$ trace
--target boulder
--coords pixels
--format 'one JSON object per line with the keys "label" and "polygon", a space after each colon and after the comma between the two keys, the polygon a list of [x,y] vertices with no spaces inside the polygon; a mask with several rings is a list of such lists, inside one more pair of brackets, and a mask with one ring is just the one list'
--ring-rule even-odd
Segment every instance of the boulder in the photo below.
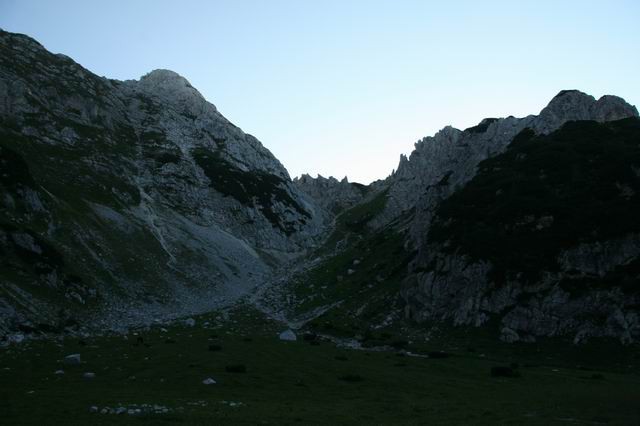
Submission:
{"label": "boulder", "polygon": [[79,365],[81,362],[81,355],[79,354],[71,354],[63,358],[64,363],[68,365]]}
{"label": "boulder", "polygon": [[211,378],[207,378],[201,382],[205,385],[210,385],[218,383],[213,379]]}
{"label": "boulder", "polygon": [[500,340],[505,341],[503,342],[511,343],[516,342],[520,340],[520,337],[518,333],[514,330],[510,328],[506,327],[504,327],[501,331]]}
{"label": "boulder", "polygon": [[25,340],[25,336],[22,334],[13,334],[8,337],[8,341],[15,344],[19,344],[23,342]]}
{"label": "boulder", "polygon": [[296,341],[297,337],[295,333],[290,329],[284,331],[279,334],[279,339],[285,341]]}

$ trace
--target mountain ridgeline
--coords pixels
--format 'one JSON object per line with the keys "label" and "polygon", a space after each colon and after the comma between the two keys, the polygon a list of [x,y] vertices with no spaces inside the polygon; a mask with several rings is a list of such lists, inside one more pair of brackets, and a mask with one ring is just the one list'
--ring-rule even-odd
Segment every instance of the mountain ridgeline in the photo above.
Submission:
{"label": "mountain ridgeline", "polygon": [[561,91],[537,116],[486,119],[465,131],[449,127],[420,141],[390,176],[367,186],[329,178],[304,176],[292,180],[283,166],[260,142],[225,119],[187,80],[172,71],[156,70],[137,80],[121,81],[98,77],[66,56],[52,54],[28,36],[0,31],[0,332],[6,336],[16,332],[45,333],[77,329],[114,329],[221,308],[248,297],[261,307],[307,327],[355,336],[396,323],[425,328],[444,323],[464,327],[487,327],[504,341],[530,341],[549,336],[568,336],[576,342],[595,337],[612,337],[628,343],[640,339],[640,175],[640,122],[637,109],[614,95],[597,99],[576,90]]}
{"label": "mountain ridgeline", "polygon": [[182,77],[172,71],[156,70],[136,81],[123,82],[97,77],[65,56],[52,54],[27,36],[2,32],[0,36],[0,153],[2,196],[0,228],[1,270],[0,307],[2,327],[61,328],[83,312],[110,327],[148,321],[167,315],[204,311],[227,304],[267,280],[275,264],[297,256],[318,239],[332,216],[317,206],[293,184],[286,170],[261,143],[229,122]]}

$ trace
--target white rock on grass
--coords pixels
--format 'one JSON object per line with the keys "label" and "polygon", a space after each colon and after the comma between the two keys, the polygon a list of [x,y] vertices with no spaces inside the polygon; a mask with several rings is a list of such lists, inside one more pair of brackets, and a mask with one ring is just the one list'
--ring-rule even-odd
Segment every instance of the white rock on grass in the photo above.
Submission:
{"label": "white rock on grass", "polygon": [[11,335],[8,337],[8,341],[12,343],[17,344],[21,343],[25,340],[25,336],[22,334],[13,334],[15,335]]}
{"label": "white rock on grass", "polygon": [[279,334],[279,339],[285,341],[296,341],[297,339],[296,334],[290,329],[284,331]]}
{"label": "white rock on grass", "polygon": [[213,379],[211,378],[207,378],[201,382],[205,385],[210,385],[218,383]]}
{"label": "white rock on grass", "polygon": [[191,318],[189,318],[184,321],[185,326],[194,327],[196,323],[195,319]]}
{"label": "white rock on grass", "polygon": [[514,330],[510,328],[506,327],[504,327],[501,331],[500,340],[510,343],[516,342],[520,340],[520,337],[518,333]]}
{"label": "white rock on grass", "polygon": [[85,372],[83,375],[84,378],[87,379],[94,379],[96,375],[92,372]]}
{"label": "white rock on grass", "polygon": [[56,375],[63,375],[65,374],[64,370],[57,370],[53,373]]}
{"label": "white rock on grass", "polygon": [[81,363],[81,355],[79,354],[72,354],[67,356],[63,358],[63,360],[65,364],[70,365],[77,365]]}

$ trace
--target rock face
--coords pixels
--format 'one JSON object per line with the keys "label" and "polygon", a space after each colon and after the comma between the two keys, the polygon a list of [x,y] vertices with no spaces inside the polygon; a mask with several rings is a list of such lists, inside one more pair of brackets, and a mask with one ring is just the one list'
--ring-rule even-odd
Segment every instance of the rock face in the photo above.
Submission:
{"label": "rock face", "polygon": [[298,256],[321,237],[332,215],[292,183],[286,170],[260,142],[225,119],[187,80],[172,71],[156,70],[138,80],[121,82],[98,77],[65,56],[51,54],[38,43],[24,35],[0,32],[0,273],[0,332],[21,326],[46,331],[73,325],[84,310],[109,327],[147,321],[160,316],[196,312],[228,303],[268,278],[273,266]]}
{"label": "rock face", "polygon": [[307,194],[314,200],[316,204],[321,206],[326,210],[335,214],[340,212],[345,209],[352,207],[363,200],[368,191],[367,187],[361,184],[348,182],[346,177],[340,181],[333,177],[325,178],[319,175],[316,179],[307,174],[303,174],[302,176],[293,180],[294,184],[302,191]]}
{"label": "rock face", "polygon": [[599,122],[611,121],[631,117],[638,117],[638,110],[617,96],[603,96],[599,100],[576,90],[567,90],[557,94],[538,116],[531,115],[523,118],[487,118],[477,125],[463,131],[447,126],[432,137],[426,137],[416,143],[415,148],[409,157],[401,155],[399,164],[396,170],[384,183],[390,187],[386,211],[382,216],[385,223],[414,208],[417,214],[414,237],[419,239],[421,231],[428,224],[433,207],[437,206],[438,202],[460,188],[474,176],[481,161],[499,154],[504,151],[516,135],[528,128],[539,134],[546,134],[556,130],[569,121],[582,120],[591,120]]}
{"label": "rock face", "polygon": [[637,110],[617,97],[606,96],[598,100],[577,91],[565,91],[556,96],[540,115],[523,118],[488,119],[473,128],[462,131],[447,127],[433,137],[420,141],[409,159],[402,158],[397,172],[389,178],[389,202],[383,216],[386,221],[404,212],[412,212],[411,242],[417,250],[402,291],[408,317],[419,322],[446,320],[458,325],[483,325],[492,317],[502,322],[502,338],[508,341],[531,340],[538,336],[573,335],[577,342],[592,336],[611,336],[628,342],[640,339],[640,323],[638,309],[640,282],[636,264],[640,261],[639,228],[634,218],[639,214],[640,124]]}

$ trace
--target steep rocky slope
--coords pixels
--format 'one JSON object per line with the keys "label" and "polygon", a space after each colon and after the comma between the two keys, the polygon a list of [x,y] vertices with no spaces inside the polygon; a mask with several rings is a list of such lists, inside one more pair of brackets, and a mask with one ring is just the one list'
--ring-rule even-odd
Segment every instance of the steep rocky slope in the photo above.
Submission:
{"label": "steep rocky slope", "polygon": [[[539,336],[569,335],[579,341],[592,336],[611,336],[629,342],[640,338],[640,325],[638,313],[640,244],[638,240],[637,217],[639,122],[637,110],[618,97],[604,96],[598,100],[577,90],[561,91],[537,117],[485,119],[478,125],[463,131],[449,127],[419,142],[409,158],[402,156],[397,171],[368,190],[374,195],[339,215],[331,246],[292,285],[298,298],[293,313],[305,307],[323,313],[312,325],[346,324],[353,335],[382,327],[402,317],[427,328],[442,322],[456,325],[490,327],[506,341],[533,340]],[[310,282],[316,287],[310,293],[304,284]]]}
{"label": "steep rocky slope", "polygon": [[640,255],[636,224],[637,152],[639,142],[637,109],[616,96],[604,96],[598,100],[574,89],[559,93],[539,115],[520,118],[485,119],[479,125],[462,131],[450,127],[418,142],[410,158],[402,157],[396,172],[385,181],[389,187],[387,207],[375,221],[382,225],[405,214],[411,217],[407,242],[417,253],[403,282],[402,297],[407,318],[413,321],[431,323],[445,320],[458,325],[497,325],[502,338],[509,341],[532,340],[538,336],[571,335],[578,341],[591,336],[611,336],[626,341],[638,340],[640,333],[638,310],[639,278],[635,267]]}
{"label": "steep rocky slope", "polygon": [[577,342],[592,336],[616,337],[628,342],[640,338],[640,268],[639,216],[640,212],[640,119],[634,117],[610,122],[574,121],[545,136],[526,128],[509,144],[505,152],[480,163],[478,174],[464,186],[436,207],[434,218],[422,237],[420,250],[404,289],[407,315],[419,321],[448,319],[459,325],[484,325],[492,319],[499,320],[502,338],[509,341],[533,339],[538,336],[573,335]]}
{"label": "steep rocky slope", "polygon": [[330,178],[303,176],[292,181],[284,167],[258,141],[229,122],[182,77],[168,70],[156,70],[137,80],[123,82],[98,77],[63,55],[53,55],[27,36],[0,31],[0,331],[60,330],[80,322],[109,328],[219,308],[247,295],[274,316],[349,335],[361,335],[407,320],[424,328],[439,323],[489,327],[506,341],[531,341],[540,336],[569,335],[577,342],[593,336],[609,336],[628,342],[640,340],[639,288],[640,230],[635,219],[640,211],[640,121],[636,108],[614,95],[597,99],[576,90],[561,91],[537,116],[490,118],[464,131],[448,127],[420,141],[389,178],[366,186]]}
{"label": "steep rocky slope", "polygon": [[112,325],[149,320],[157,316],[206,310],[237,298],[268,278],[273,267],[296,257],[315,242],[332,216],[292,183],[286,170],[260,142],[229,122],[183,78],[172,71],[156,70],[138,80],[124,82],[97,77],[67,57],[50,53],[28,36],[0,32],[0,234],[0,330],[19,327],[50,329],[73,323],[76,315],[89,312]]}

